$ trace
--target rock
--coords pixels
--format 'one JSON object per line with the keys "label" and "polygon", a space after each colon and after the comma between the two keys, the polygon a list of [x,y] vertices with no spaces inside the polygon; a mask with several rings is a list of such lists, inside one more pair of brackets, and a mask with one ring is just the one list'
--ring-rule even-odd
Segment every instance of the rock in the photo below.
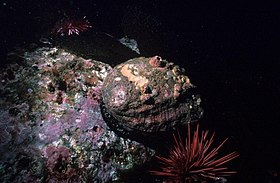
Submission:
{"label": "rock", "polygon": [[149,148],[138,142],[120,137],[108,127],[102,117],[100,108],[101,86],[111,67],[107,64],[91,59],[84,59],[62,49],[45,47],[24,53],[22,64],[11,64],[0,71],[0,153],[4,156],[0,156],[0,182],[97,182],[104,183],[121,179],[121,174],[133,171],[149,161],[155,153],[154,149]]}

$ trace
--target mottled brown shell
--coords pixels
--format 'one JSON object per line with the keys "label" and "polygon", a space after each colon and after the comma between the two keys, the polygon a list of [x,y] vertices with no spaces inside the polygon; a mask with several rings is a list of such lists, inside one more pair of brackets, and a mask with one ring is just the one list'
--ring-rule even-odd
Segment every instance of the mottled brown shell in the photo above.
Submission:
{"label": "mottled brown shell", "polygon": [[[188,91],[192,86],[189,79],[178,66],[161,59],[159,56],[148,58],[135,58],[116,66],[107,76],[103,84],[102,91],[102,104],[105,109],[110,122],[119,124],[114,124],[112,125],[128,131],[137,130],[147,132],[152,132],[165,131],[173,129],[180,124],[185,124],[191,121],[191,108],[193,108],[194,102],[194,98],[190,99],[187,97]],[[199,100],[195,101],[196,105],[199,105]]]}

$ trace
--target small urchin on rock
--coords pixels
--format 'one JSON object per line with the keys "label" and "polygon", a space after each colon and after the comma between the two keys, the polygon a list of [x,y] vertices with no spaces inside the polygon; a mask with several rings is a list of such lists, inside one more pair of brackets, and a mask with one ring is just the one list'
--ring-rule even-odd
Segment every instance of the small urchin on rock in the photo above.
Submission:
{"label": "small urchin on rock", "polygon": [[194,95],[191,91],[194,87],[191,83],[189,77],[184,74],[184,69],[181,68],[173,63],[167,61],[158,56],[148,58],[142,57],[131,59],[114,67],[106,77],[102,87],[102,102],[101,106],[105,120],[113,128],[117,131],[123,134],[130,134],[135,132],[140,133],[149,133],[170,131],[175,129],[181,125],[185,125],[190,122],[197,120],[202,116],[202,110],[200,106],[200,99],[198,95]]}

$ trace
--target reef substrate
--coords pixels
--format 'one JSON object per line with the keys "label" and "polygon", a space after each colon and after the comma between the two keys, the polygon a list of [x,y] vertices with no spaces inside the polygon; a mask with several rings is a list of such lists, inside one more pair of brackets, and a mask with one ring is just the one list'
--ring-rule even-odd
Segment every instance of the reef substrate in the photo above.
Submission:
{"label": "reef substrate", "polygon": [[0,76],[1,81],[0,88],[0,182],[105,182],[118,180],[123,172],[128,172],[146,163],[154,155],[155,151],[138,142],[119,136],[107,126],[102,117],[100,108],[101,94],[101,87],[105,78],[112,69],[109,65],[92,59],[87,60],[70,53],[62,49],[45,47],[24,53],[22,62],[11,64],[1,71]]}

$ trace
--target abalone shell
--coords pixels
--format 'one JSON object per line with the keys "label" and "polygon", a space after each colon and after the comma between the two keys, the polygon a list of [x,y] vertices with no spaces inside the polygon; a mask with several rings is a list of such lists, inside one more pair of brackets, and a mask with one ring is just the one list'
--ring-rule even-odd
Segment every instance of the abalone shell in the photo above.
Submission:
{"label": "abalone shell", "polygon": [[115,128],[116,130],[128,132],[132,131],[153,132],[168,131],[174,129],[180,125],[186,124],[201,117],[202,113],[202,110],[200,106],[200,99],[198,95],[194,95],[190,92],[194,87],[191,83],[189,77],[184,74],[184,69],[182,69],[178,66],[165,60],[158,56],[148,58],[142,57],[131,59],[114,67],[105,79],[102,88],[102,103],[101,107],[104,115],[105,121]]}

